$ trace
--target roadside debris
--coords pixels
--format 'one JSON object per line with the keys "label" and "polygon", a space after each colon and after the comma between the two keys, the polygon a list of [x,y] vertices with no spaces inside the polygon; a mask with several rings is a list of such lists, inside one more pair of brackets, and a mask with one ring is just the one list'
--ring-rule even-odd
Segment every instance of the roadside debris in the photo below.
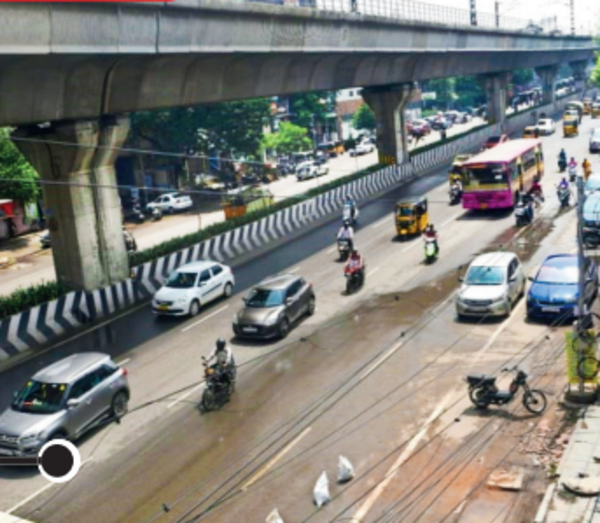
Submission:
{"label": "roadside debris", "polygon": [[355,475],[354,469],[351,463],[347,458],[343,456],[339,456],[338,467],[338,483],[345,483],[353,479]]}
{"label": "roadside debris", "polygon": [[487,486],[491,488],[497,488],[502,490],[519,491],[522,489],[525,472],[523,468],[516,466],[510,466],[502,468],[496,470],[491,473],[487,482]]}
{"label": "roadside debris", "polygon": [[580,477],[572,477],[564,479],[562,483],[565,489],[575,494],[582,496],[592,496],[597,495],[600,491],[600,477]]}
{"label": "roadside debris", "polygon": [[276,508],[267,516],[266,523],[284,523],[284,522],[279,513],[277,509]]}
{"label": "roadside debris", "polygon": [[319,477],[315,485],[313,492],[313,497],[315,505],[320,508],[332,500],[329,491],[329,484],[326,472],[324,470]]}

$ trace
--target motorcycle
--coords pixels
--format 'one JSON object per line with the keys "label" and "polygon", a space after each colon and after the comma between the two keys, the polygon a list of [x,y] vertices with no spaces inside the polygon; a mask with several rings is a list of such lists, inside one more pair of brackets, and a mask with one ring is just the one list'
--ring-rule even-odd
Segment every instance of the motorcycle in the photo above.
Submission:
{"label": "motorcycle", "polygon": [[145,222],[146,218],[146,217],[142,210],[140,205],[135,203],[132,209],[133,213],[133,221],[140,224]]}
{"label": "motorcycle", "polygon": [[562,173],[566,170],[567,164],[566,160],[559,159],[558,164],[560,174],[561,173]]}
{"label": "motorcycle", "polygon": [[[235,364],[233,361],[229,369],[220,371],[213,364],[211,367],[206,359],[202,356],[202,363],[205,369],[205,378],[206,386],[200,403],[200,407],[203,412],[207,412],[212,410],[216,410],[228,402],[235,390],[236,370]],[[223,380],[223,373],[229,373],[229,380]]]}
{"label": "motorcycle", "polygon": [[450,197],[450,205],[455,205],[460,203],[461,201],[462,192],[458,187],[454,186],[450,189],[449,193]]}
{"label": "motorcycle", "polygon": [[431,263],[436,259],[438,252],[436,239],[432,238],[425,238],[424,250],[425,252],[425,263]]}
{"label": "motorcycle", "polygon": [[525,226],[529,224],[533,221],[534,211],[532,202],[531,198],[527,198],[523,197],[518,203],[515,207],[515,214],[516,226],[519,227]]}
{"label": "motorcycle", "polygon": [[359,213],[358,207],[354,206],[354,216],[352,216],[352,208],[350,204],[345,204],[343,208],[342,217],[342,221],[344,222],[348,221],[353,227],[358,219]]}
{"label": "motorcycle", "polygon": [[360,288],[364,284],[365,276],[365,266],[361,267],[352,267],[346,266],[344,269],[344,273],[346,280],[346,294],[349,295]]}
{"label": "motorcycle", "polygon": [[524,388],[524,393],[522,399],[522,403],[527,410],[533,414],[541,415],[545,411],[547,404],[547,400],[545,395],[542,391],[530,388],[527,382],[527,374],[516,366],[511,369],[502,369],[502,372],[516,372],[515,377],[509,387],[509,391],[500,391],[495,384],[496,377],[483,375],[471,375],[467,376],[466,380],[469,386],[468,392],[470,400],[479,409],[486,409],[490,404],[501,405],[506,405],[513,401],[517,394],[519,388]]}
{"label": "motorcycle", "polygon": [[348,258],[350,253],[351,245],[351,241],[346,238],[338,238],[337,242],[339,257],[340,261],[345,262]]}
{"label": "motorcycle", "polygon": [[557,196],[560,203],[560,208],[565,208],[569,207],[570,201],[570,190],[566,187],[559,187],[561,186],[557,187]]}
{"label": "motorcycle", "polygon": [[154,207],[151,212],[151,221],[155,222],[161,220],[163,216],[162,210],[158,207]]}
{"label": "motorcycle", "polygon": [[577,174],[577,167],[575,166],[569,166],[568,173],[569,171],[569,177],[571,182],[575,182]]}

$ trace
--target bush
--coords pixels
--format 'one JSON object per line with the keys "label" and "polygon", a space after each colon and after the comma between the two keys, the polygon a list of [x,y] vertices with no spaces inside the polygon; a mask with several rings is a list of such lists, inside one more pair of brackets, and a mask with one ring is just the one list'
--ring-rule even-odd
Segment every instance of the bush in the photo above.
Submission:
{"label": "bush", "polygon": [[56,299],[61,296],[71,291],[66,285],[56,282],[43,282],[43,283],[25,288],[19,288],[12,293],[6,296],[0,296],[0,320],[4,319],[13,315],[31,308]]}

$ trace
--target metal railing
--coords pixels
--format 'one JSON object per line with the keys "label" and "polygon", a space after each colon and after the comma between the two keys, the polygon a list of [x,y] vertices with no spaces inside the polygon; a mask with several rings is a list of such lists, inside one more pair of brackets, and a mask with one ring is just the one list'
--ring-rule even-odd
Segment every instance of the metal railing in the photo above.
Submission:
{"label": "metal railing", "polygon": [[[534,21],[476,11],[473,14],[470,10],[420,2],[413,0],[244,0],[247,2],[280,5],[291,7],[310,8],[328,12],[342,12],[351,14],[364,15],[417,22],[435,23],[453,27],[478,27],[522,31],[533,33],[543,31],[543,35],[558,31],[565,35],[569,34],[568,24],[560,27],[555,20]],[[472,23],[472,13],[476,24]]]}

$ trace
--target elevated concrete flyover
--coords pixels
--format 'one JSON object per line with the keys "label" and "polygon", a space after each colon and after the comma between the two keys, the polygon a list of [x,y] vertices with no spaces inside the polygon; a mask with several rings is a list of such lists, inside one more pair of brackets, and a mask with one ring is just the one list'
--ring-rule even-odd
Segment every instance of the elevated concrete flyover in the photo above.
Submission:
{"label": "elevated concrete flyover", "polygon": [[[580,72],[596,48],[590,37],[536,36],[520,31],[468,26],[464,16],[448,16],[425,22],[402,16],[400,10],[388,13],[376,9],[363,14],[252,3],[232,3],[210,0],[179,0],[172,3],[99,4],[95,3],[0,3],[0,125],[16,126],[15,142],[46,181],[44,194],[58,280],[76,289],[91,290],[128,277],[127,257],[123,245],[114,169],[114,149],[122,145],[127,136],[129,112],[317,90],[332,90],[356,86],[366,87],[365,98],[378,117],[377,139],[380,158],[391,164],[406,162],[402,109],[410,97],[415,81],[461,75],[484,75],[491,101],[488,112],[497,123],[504,118],[502,99],[508,70],[530,67],[546,70],[545,85],[551,98],[557,63],[576,63]],[[398,6],[407,4],[407,0],[394,0],[369,5]],[[51,126],[41,129],[35,124],[51,121]]]}
{"label": "elevated concrete flyover", "polygon": [[198,0],[158,4],[145,3],[124,5],[81,3],[55,4],[0,4],[0,125],[19,125],[49,121],[85,119],[147,109],[190,105],[315,90],[330,90],[356,86],[364,87],[403,83],[449,76],[486,74],[527,67],[537,67],[590,59],[595,45],[588,37],[538,36],[490,28],[445,26],[441,24],[291,7]]}

